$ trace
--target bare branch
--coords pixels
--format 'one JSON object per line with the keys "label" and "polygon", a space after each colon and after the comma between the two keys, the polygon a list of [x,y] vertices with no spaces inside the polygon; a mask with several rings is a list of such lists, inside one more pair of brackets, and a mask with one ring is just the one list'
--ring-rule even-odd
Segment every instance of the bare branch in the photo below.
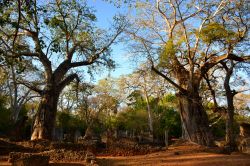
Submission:
{"label": "bare branch", "polygon": [[155,73],[159,75],[165,79],[176,88],[181,92],[184,93],[187,91],[181,87],[176,83],[173,81],[168,77],[158,70],[153,66],[151,68]]}
{"label": "bare branch", "polygon": [[217,109],[218,106],[215,94],[215,90],[213,89],[211,83],[210,85],[210,80],[208,75],[207,72],[204,76],[204,78],[207,84],[212,96],[214,104],[215,109]]}
{"label": "bare branch", "polygon": [[12,43],[13,47],[14,49],[15,42],[18,35],[18,32],[21,19],[21,0],[18,0],[18,20],[15,33],[13,41],[13,45]]}
{"label": "bare branch", "polygon": [[171,29],[171,25],[169,20],[166,15],[161,9],[160,6],[160,1],[162,0],[157,0],[157,8],[161,15],[164,19],[169,29]]}
{"label": "bare branch", "polygon": [[217,64],[226,59],[229,59],[242,62],[243,60],[244,62],[244,59],[235,55],[236,54],[230,54],[232,53],[228,54],[227,54],[215,57],[216,56],[211,57],[210,60],[211,61],[208,61],[205,63],[200,67],[202,77],[203,76],[205,75],[203,74],[206,74],[208,70],[215,66]]}
{"label": "bare branch", "polygon": [[23,85],[32,90],[40,94],[40,96],[43,92],[43,90],[39,89],[37,86],[33,85],[30,84],[26,82],[19,81],[16,83]]}
{"label": "bare branch", "polygon": [[58,84],[59,88],[62,89],[69,84],[75,79],[79,82],[80,82],[80,80],[77,74],[75,73],[73,74],[72,74],[68,76],[62,81]]}

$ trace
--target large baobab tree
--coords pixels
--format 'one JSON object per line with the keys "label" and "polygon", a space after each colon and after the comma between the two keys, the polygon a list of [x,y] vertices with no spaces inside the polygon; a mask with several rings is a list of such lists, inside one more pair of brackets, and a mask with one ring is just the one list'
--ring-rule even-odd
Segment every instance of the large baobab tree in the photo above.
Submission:
{"label": "large baobab tree", "polygon": [[[209,70],[222,61],[226,59],[230,59],[238,61],[244,60],[232,53],[227,52],[216,43],[217,39],[226,34],[217,33],[220,29],[221,25],[216,23],[217,19],[220,19],[221,14],[227,5],[234,2],[224,1],[196,1],[162,0],[156,0],[155,3],[149,2],[137,3],[139,17],[133,20],[134,29],[127,31],[134,40],[134,53],[141,55],[147,55],[147,59],[152,62],[152,70],[161,76],[178,90],[179,109],[181,117],[183,129],[183,137],[191,141],[204,145],[211,145],[213,142],[213,137],[209,128],[208,118],[203,106],[200,94],[200,87],[203,77],[207,74]],[[208,34],[215,34],[213,38],[208,39],[216,42],[207,44],[206,32],[203,30],[211,28]]]}
{"label": "large baobab tree", "polygon": [[[76,69],[79,69],[79,67],[88,66],[88,71],[97,68],[102,65],[110,67],[114,67],[114,63],[110,58],[110,47],[118,36],[122,31],[124,27],[124,19],[116,17],[113,25],[109,32],[96,28],[94,24],[96,18],[91,9],[87,5],[85,1],[80,2],[75,0],[72,1],[60,0],[47,1],[43,3],[40,1],[33,0],[31,1],[20,1],[21,5],[21,17],[18,17],[17,2],[11,2],[5,10],[1,26],[1,47],[1,52],[6,56],[16,58],[29,58],[36,67],[39,74],[34,75],[31,80],[28,78],[21,83],[28,87],[34,91],[40,94],[41,98],[39,108],[36,114],[31,139],[52,139],[52,133],[55,121],[57,110],[57,105],[60,93],[69,83],[75,80],[80,81]],[[18,28],[17,36],[15,34],[17,24]],[[13,44],[13,39],[16,42]]]}

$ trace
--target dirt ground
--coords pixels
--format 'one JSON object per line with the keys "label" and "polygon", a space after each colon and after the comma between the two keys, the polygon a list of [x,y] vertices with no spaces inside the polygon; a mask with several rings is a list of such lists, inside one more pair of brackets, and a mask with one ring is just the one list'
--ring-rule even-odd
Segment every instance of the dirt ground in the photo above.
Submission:
{"label": "dirt ground", "polygon": [[[120,148],[116,143],[110,150],[106,151],[96,151],[97,160],[97,164],[101,166],[143,166],[211,166],[250,166],[250,155],[235,152],[231,154],[226,154],[222,149],[216,148],[208,148],[191,143],[183,142],[176,143],[165,150],[162,148],[153,148],[148,145],[139,145],[130,141],[122,143],[122,146],[120,142]],[[46,150],[52,151],[51,156],[50,165],[55,166],[83,166],[87,164],[84,161],[85,152],[84,150],[84,146],[80,147],[75,144],[53,144],[52,149],[48,148],[43,149],[48,146],[48,142],[39,143],[39,144],[31,146],[29,142],[25,142],[19,143],[8,142],[4,140],[0,140],[0,166],[7,165],[11,165],[8,161],[8,153],[12,151],[31,152],[37,153]],[[132,153],[134,151],[137,153]]]}
{"label": "dirt ground", "polygon": [[239,153],[233,153],[230,155],[223,154],[212,152],[206,152],[207,150],[200,147],[196,145],[177,145],[179,146],[174,146],[165,151],[157,152],[145,155],[130,156],[124,157],[103,157],[99,156],[97,160],[100,166],[250,166],[250,155]]}

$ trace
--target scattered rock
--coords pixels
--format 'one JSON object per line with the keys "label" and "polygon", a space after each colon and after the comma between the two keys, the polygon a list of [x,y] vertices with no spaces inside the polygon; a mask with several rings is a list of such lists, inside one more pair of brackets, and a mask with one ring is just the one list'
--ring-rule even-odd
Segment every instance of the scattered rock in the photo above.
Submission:
{"label": "scattered rock", "polygon": [[119,156],[127,156],[142,155],[151,153],[155,152],[162,151],[162,148],[160,147],[149,144],[140,144],[137,142],[131,139],[121,138],[123,139],[115,140],[113,141],[111,145],[110,143],[106,150],[106,155]]}
{"label": "scattered rock", "polygon": [[250,154],[250,137],[246,138],[242,138],[240,142],[239,143],[238,148],[240,152],[246,153]]}
{"label": "scattered rock", "polygon": [[46,166],[50,163],[49,162],[50,157],[45,155],[37,154],[27,153],[15,152],[11,152],[9,156],[9,162],[12,163],[13,166]]}
{"label": "scattered rock", "polygon": [[247,138],[245,137],[250,137],[250,124],[248,123],[241,123],[240,126],[240,136],[244,137]]}
{"label": "scattered rock", "polygon": [[86,163],[91,163],[95,161],[96,159],[95,155],[93,153],[89,152],[87,152],[85,158]]}
{"label": "scattered rock", "polygon": [[54,162],[61,161],[83,161],[85,160],[86,152],[87,151],[81,150],[82,151],[77,151],[62,149],[57,149],[53,150],[42,152],[42,154],[50,156],[50,160]]}
{"label": "scattered rock", "polygon": [[96,160],[91,160],[90,163],[92,164],[96,164],[97,163]]}

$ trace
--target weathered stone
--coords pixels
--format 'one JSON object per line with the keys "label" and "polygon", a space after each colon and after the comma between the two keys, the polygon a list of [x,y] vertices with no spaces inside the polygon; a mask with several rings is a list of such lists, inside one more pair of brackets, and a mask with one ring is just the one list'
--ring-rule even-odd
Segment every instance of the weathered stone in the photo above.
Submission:
{"label": "weathered stone", "polygon": [[250,137],[250,124],[246,123],[241,123],[240,126],[240,136],[244,137],[247,138],[245,137]]}
{"label": "weathered stone", "polygon": [[239,143],[238,148],[240,152],[246,153],[250,154],[250,137],[246,138],[242,138],[240,142]]}
{"label": "weathered stone", "polygon": [[90,163],[94,161],[91,160],[94,160],[95,162],[96,158],[95,155],[93,153],[89,152],[87,152],[85,158],[86,163]]}
{"label": "weathered stone", "polygon": [[49,158],[51,157],[47,156],[38,154],[25,153],[15,152],[11,152],[9,156],[9,162],[13,163],[12,164],[12,166],[47,166],[49,163]]}
{"label": "weathered stone", "polygon": [[241,152],[250,154],[250,124],[248,123],[241,123],[240,126],[240,133],[238,139],[237,138],[238,150]]}
{"label": "weathered stone", "polygon": [[226,141],[224,140],[222,141],[214,141],[215,145],[219,147],[224,147],[226,145]]}

